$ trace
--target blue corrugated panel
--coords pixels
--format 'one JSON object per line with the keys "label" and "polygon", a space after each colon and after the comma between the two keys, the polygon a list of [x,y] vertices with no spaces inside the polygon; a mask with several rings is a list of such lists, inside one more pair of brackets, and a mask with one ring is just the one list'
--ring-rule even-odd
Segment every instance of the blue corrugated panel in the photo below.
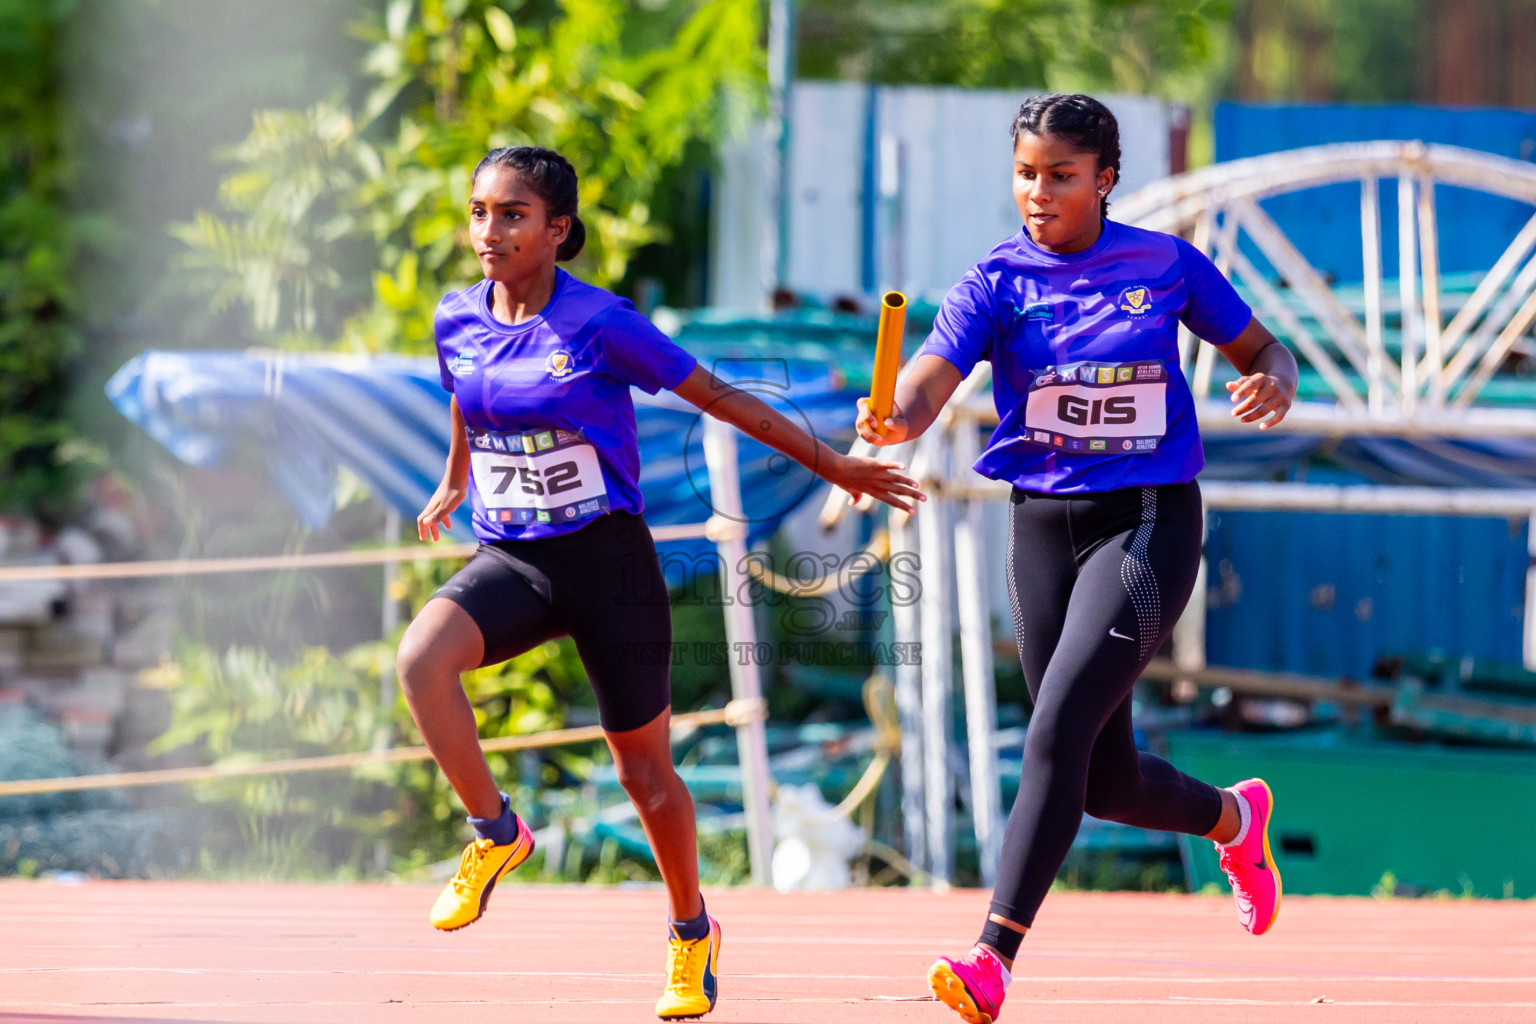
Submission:
{"label": "blue corrugated panel", "polygon": [[1377,654],[1439,648],[1449,653],[1520,663],[1526,547],[1526,525],[1498,519],[1237,511],[1209,513],[1207,655],[1211,664],[1325,675],[1368,676]]}
{"label": "blue corrugated panel", "polygon": [[[1272,105],[1221,102],[1215,109],[1216,160],[1225,161],[1323,144],[1391,139],[1413,139],[1474,149],[1523,160],[1536,157],[1536,111],[1449,108],[1403,105]],[[1358,185],[1348,184],[1311,189],[1265,200],[1262,205],[1320,271],[1346,283],[1363,279]],[[1528,205],[1470,190],[1440,186],[1436,195],[1442,273],[1486,272],[1533,211]],[[1395,278],[1397,259],[1397,194],[1389,182],[1381,189],[1384,271]]]}

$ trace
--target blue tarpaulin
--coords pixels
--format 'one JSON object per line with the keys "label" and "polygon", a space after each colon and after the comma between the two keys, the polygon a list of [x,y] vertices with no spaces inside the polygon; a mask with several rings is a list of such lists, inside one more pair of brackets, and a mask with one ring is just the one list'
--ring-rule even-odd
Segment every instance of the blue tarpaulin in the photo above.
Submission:
{"label": "blue tarpaulin", "polygon": [[[116,373],[106,388],[117,408],[187,464],[208,467],[222,464],[238,449],[253,453],[304,522],[317,529],[330,518],[342,466],[360,478],[379,499],[414,518],[440,481],[447,450],[448,402],[434,359],[307,354],[148,351],[134,358]],[[1488,487],[1536,486],[1536,441],[1512,439],[1462,440],[1359,438],[1331,441],[1312,437],[1256,433],[1207,438],[1208,476],[1226,479],[1280,479],[1294,477],[1318,454],[1365,482]],[[657,524],[700,522],[709,515],[699,411],[666,391],[653,398],[634,390],[643,469],[641,481],[649,520]],[[843,373],[813,358],[739,358],[691,344],[721,374],[752,391],[836,447],[850,443],[854,404],[863,387],[844,383]],[[800,502],[824,492],[809,471],[745,437],[740,447],[743,499],[757,537],[769,534]]]}
{"label": "blue tarpaulin", "polygon": [[[257,459],[303,521],[317,530],[330,519],[342,467],[356,475],[382,501],[414,519],[440,482],[448,450],[449,396],[441,387],[436,360],[393,356],[367,357],[266,352],[149,351],[132,358],[111,378],[106,391],[117,408],[184,462],[199,467],[219,466],[241,450]],[[702,450],[701,412],[666,391],[654,398],[634,389],[647,519],[656,524],[699,523],[710,515],[708,478]],[[825,364],[807,359],[723,358],[713,361],[715,371],[779,409],[802,427],[845,447],[851,441],[855,399]],[[745,437],[740,444],[741,487],[753,537],[770,534],[786,514],[819,489],[817,479],[803,467]]]}

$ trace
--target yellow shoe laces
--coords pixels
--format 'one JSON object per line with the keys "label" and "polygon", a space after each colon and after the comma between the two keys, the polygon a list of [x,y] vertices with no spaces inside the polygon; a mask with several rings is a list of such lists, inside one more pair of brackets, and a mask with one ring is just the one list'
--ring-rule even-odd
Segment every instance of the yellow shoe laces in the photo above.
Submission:
{"label": "yellow shoe laces", "polygon": [[465,848],[458,871],[451,883],[455,890],[465,897],[473,895],[477,888],[474,878],[488,853],[495,845],[491,839],[476,839]]}
{"label": "yellow shoe laces", "polygon": [[707,940],[681,940],[673,939],[669,941],[668,960],[668,989],[687,991],[692,981],[693,973],[692,962],[695,952],[705,945]]}

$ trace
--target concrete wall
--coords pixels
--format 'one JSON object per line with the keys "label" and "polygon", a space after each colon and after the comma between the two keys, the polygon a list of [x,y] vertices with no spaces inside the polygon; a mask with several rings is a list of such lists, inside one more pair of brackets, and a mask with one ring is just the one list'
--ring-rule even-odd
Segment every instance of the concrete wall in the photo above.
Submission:
{"label": "concrete wall", "polygon": [[[0,706],[30,704],[60,722],[73,749],[101,759],[127,753],[130,764],[143,759],[143,746],[163,728],[161,705],[154,693],[137,686],[140,673],[169,654],[174,625],[170,591],[161,581],[53,581],[0,584]],[[88,564],[102,561],[104,535],[96,530],[71,526],[50,537],[29,519],[0,519],[0,567]]]}

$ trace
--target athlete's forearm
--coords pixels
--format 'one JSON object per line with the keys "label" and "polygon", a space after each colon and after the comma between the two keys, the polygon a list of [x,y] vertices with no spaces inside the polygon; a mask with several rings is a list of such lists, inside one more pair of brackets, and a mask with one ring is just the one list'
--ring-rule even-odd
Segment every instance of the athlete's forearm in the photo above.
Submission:
{"label": "athlete's forearm", "polygon": [[451,425],[449,453],[445,465],[445,479],[453,483],[461,485],[467,481],[470,468],[469,452],[466,437],[466,424],[455,397],[450,400]]}
{"label": "athlete's forearm", "polygon": [[1241,376],[1264,374],[1273,377],[1289,398],[1294,398],[1299,378],[1299,371],[1294,357],[1287,347],[1277,339],[1257,317],[1253,317],[1245,329],[1234,339],[1219,350]]}
{"label": "athlete's forearm", "polygon": [[907,427],[906,440],[913,440],[921,436],[934,422],[943,406],[942,400],[936,402],[919,381],[907,378],[898,382],[893,399],[895,411],[905,418]]}
{"label": "athlete's forearm", "polygon": [[781,452],[814,472],[821,471],[834,464],[840,457],[836,452],[754,395],[721,383],[724,395],[709,405],[708,412],[724,422],[729,423],[755,439]]}
{"label": "athlete's forearm", "polygon": [[963,379],[959,370],[945,358],[932,354],[919,354],[911,363],[898,381],[893,398],[894,414],[905,419],[906,440],[916,439],[930,427]]}
{"label": "athlete's forearm", "polygon": [[1260,350],[1256,355],[1251,365],[1251,372],[1267,374],[1276,380],[1289,398],[1294,399],[1299,384],[1299,369],[1294,356],[1285,345],[1276,340]]}

